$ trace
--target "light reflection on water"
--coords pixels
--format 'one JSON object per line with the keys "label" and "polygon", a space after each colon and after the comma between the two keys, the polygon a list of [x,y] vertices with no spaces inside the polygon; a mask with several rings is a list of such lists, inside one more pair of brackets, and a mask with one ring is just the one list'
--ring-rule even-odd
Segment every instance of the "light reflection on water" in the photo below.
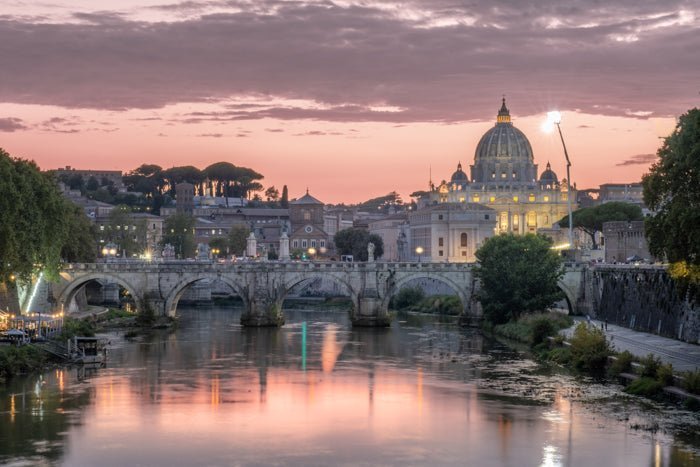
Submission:
{"label": "light reflection on water", "polygon": [[[351,328],[344,313],[287,312],[287,325],[280,329],[249,329],[238,327],[239,312],[203,309],[183,310],[180,326],[174,333],[163,333],[130,344],[115,336],[108,368],[97,371],[57,370],[39,377],[16,380],[0,392],[0,463],[119,466],[124,465],[349,465],[604,466],[652,466],[700,465],[692,453],[679,447],[669,436],[630,430],[627,424],[591,411],[568,397],[569,388],[554,383],[553,400],[543,403],[516,396],[508,389],[518,384],[519,373],[505,374],[520,361],[516,353],[483,338],[478,332],[415,317],[385,330]],[[526,369],[535,365],[521,362]]]}

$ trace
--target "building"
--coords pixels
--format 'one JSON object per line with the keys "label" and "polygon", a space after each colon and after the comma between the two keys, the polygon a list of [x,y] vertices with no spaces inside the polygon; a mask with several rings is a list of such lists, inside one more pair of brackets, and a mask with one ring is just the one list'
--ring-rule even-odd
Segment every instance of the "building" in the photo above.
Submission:
{"label": "building", "polygon": [[57,180],[64,177],[81,176],[86,183],[91,178],[95,178],[101,185],[103,180],[106,180],[114,184],[115,187],[120,190],[124,188],[122,177],[122,172],[118,170],[79,170],[75,169],[70,166],[66,166],[65,168],[59,168],[54,171]]}
{"label": "building", "polygon": [[408,214],[408,218],[410,229],[410,239],[409,248],[412,259],[420,261],[424,258],[431,261],[464,262],[475,262],[475,253],[486,238],[493,236],[496,225],[496,211],[489,207],[476,203],[453,203],[447,202],[432,205]]}
{"label": "building", "polygon": [[641,259],[646,260],[652,260],[644,232],[644,221],[611,221],[603,223],[603,232],[605,251],[605,261],[611,263],[632,261]]}
{"label": "building", "polygon": [[[408,227],[408,216],[406,212],[393,214],[381,219],[369,222],[369,230],[370,234],[375,234],[382,238],[383,244],[383,254],[380,260],[389,261],[404,261],[408,259],[405,254],[407,247],[405,240],[406,236],[406,227]],[[402,247],[402,239],[404,244]]]}
{"label": "building", "polygon": [[291,226],[290,245],[290,251],[299,250],[306,252],[313,247],[317,255],[321,255],[332,254],[332,239],[325,230],[324,207],[324,203],[310,195],[307,188],[306,194],[300,198],[290,201],[289,206],[289,217]]}
{"label": "building", "polygon": [[175,186],[176,194],[176,212],[179,214],[192,215],[194,208],[194,185],[189,183],[180,183]]}
{"label": "building", "polygon": [[[518,234],[535,233],[542,228],[547,229],[568,214],[569,191],[566,179],[560,181],[548,162],[538,179],[538,167],[535,163],[532,148],[526,136],[514,126],[504,98],[495,125],[482,136],[475,150],[474,164],[470,166],[470,177],[463,169],[460,162],[450,179],[436,186],[431,183],[429,192],[418,201],[419,210],[428,206],[447,203],[465,204],[472,203],[487,206],[495,217],[495,233],[513,233]],[[576,209],[576,192],[572,189],[572,210]],[[454,246],[455,240],[450,238],[449,243]]]}

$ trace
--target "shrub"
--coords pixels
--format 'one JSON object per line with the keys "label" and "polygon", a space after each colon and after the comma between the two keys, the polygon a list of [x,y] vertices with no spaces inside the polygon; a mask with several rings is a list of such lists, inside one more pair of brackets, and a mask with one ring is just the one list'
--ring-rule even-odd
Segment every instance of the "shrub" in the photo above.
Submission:
{"label": "shrub", "polygon": [[95,335],[95,327],[92,321],[88,319],[76,319],[68,317],[63,320],[62,332],[57,339],[64,342],[68,339],[72,339],[75,336],[90,337]]}
{"label": "shrub", "polygon": [[650,397],[654,397],[661,393],[662,388],[664,387],[662,383],[650,377],[642,377],[629,384],[625,391],[629,394]]}
{"label": "shrub", "polygon": [[571,353],[571,349],[567,347],[558,347],[551,350],[550,351],[547,358],[551,361],[563,365],[570,364],[572,356]]}
{"label": "shrub", "polygon": [[668,386],[673,385],[673,368],[671,364],[660,365],[657,371],[657,381],[664,386]]}
{"label": "shrub", "polygon": [[639,361],[642,366],[641,373],[640,373],[642,377],[646,377],[654,379],[657,378],[657,374],[658,370],[661,366],[661,362],[660,358],[656,357],[650,353]]}
{"label": "shrub", "polygon": [[150,327],[154,325],[156,320],[155,312],[153,308],[147,300],[139,310],[137,314],[136,321],[137,325],[143,327]]}
{"label": "shrub", "polygon": [[622,373],[629,372],[632,367],[632,362],[635,361],[635,357],[628,351],[624,351],[615,356],[616,358],[609,368],[609,375],[615,377]]}
{"label": "shrub", "polygon": [[424,299],[425,295],[423,291],[420,287],[405,287],[400,290],[398,294],[391,299],[391,308],[401,310],[406,309],[411,306],[416,305]]}
{"label": "shrub", "polygon": [[685,372],[683,375],[684,380],[683,387],[686,391],[695,394],[700,394],[700,370],[696,370],[694,371]]}
{"label": "shrub", "polygon": [[576,328],[573,336],[570,341],[572,362],[576,369],[592,373],[601,373],[605,368],[607,363],[607,359],[611,352],[607,341],[603,332],[597,328],[588,326],[584,323],[580,323]]}
{"label": "shrub", "polygon": [[4,346],[0,348],[0,378],[7,378],[16,375],[38,370],[42,368],[46,362],[46,354],[38,348],[32,345],[27,345],[22,347],[8,346]]}
{"label": "shrub", "polygon": [[538,315],[531,320],[530,331],[530,340],[533,345],[537,345],[545,341],[549,337],[557,333],[555,325],[547,315]]}

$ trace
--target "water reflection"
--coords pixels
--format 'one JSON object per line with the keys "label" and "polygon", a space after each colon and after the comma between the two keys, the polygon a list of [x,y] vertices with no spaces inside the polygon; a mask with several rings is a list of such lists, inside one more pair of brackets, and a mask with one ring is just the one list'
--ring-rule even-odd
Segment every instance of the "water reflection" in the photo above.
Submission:
{"label": "water reflection", "polygon": [[238,312],[196,309],[185,312],[175,333],[162,333],[131,343],[114,337],[109,367],[92,374],[78,374],[76,370],[52,372],[41,378],[18,380],[0,392],[0,462],[55,463],[69,465],[361,465],[477,465],[482,466],[577,465],[700,465],[693,453],[660,434],[653,440],[612,417],[603,417],[572,401],[567,380],[540,378],[554,396],[548,402],[513,396],[512,388],[536,377],[536,365],[523,361],[517,353],[482,337],[479,333],[427,318],[411,318],[386,330],[352,329],[344,313],[289,312],[285,328],[249,329],[238,326]]}

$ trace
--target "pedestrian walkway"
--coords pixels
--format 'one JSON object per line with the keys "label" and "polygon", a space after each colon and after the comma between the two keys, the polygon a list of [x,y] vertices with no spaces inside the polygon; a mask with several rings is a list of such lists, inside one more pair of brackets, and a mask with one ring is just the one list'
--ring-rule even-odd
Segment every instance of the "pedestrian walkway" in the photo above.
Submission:
{"label": "pedestrian walkway", "polygon": [[[627,351],[638,357],[644,357],[651,353],[660,358],[663,363],[671,363],[675,371],[691,371],[700,369],[700,345],[692,344],[681,341],[652,334],[637,331],[616,325],[608,324],[605,333],[613,349],[618,352]],[[575,326],[563,331],[567,337],[573,334]],[[601,322],[593,319],[590,325],[600,328]],[[577,319],[576,325],[580,322],[586,322],[586,319]]]}

